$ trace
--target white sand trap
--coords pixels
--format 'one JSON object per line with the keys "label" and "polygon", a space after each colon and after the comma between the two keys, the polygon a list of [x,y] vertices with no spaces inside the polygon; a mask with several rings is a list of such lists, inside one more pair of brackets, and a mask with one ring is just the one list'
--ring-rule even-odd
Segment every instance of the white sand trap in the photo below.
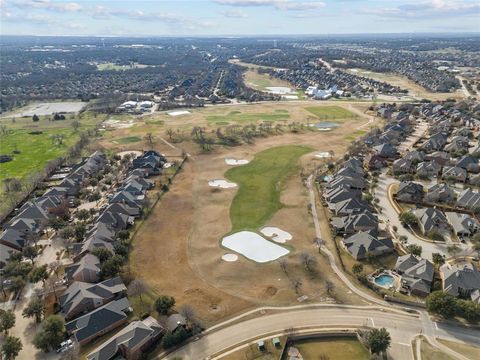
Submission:
{"label": "white sand trap", "polygon": [[231,165],[245,165],[249,163],[249,161],[247,160],[239,160],[232,158],[226,158],[225,161],[226,164]]}
{"label": "white sand trap", "polygon": [[296,95],[285,95],[284,98],[290,100],[298,100],[298,96]]}
{"label": "white sand trap", "polygon": [[105,120],[102,124],[103,127],[118,129],[124,129],[132,127],[134,123],[133,120],[123,121],[118,120],[114,119],[107,119],[109,120]]}
{"label": "white sand trap", "polygon": [[292,235],[289,233],[276,227],[265,227],[260,230],[262,234],[270,238],[274,241],[278,243],[286,243],[284,242],[289,241],[292,239]]}
{"label": "white sand trap", "polygon": [[261,236],[253,232],[247,231],[241,231],[222,239],[222,245],[227,248],[241,254],[249,259],[259,263],[263,263],[275,260],[288,254],[290,251],[274,243],[267,240]]}
{"label": "white sand trap", "polygon": [[130,150],[132,151],[124,151],[117,153],[118,156],[123,157],[128,154],[132,155],[135,158],[142,155],[142,152],[140,151]]}
{"label": "white sand trap", "polygon": [[178,116],[190,114],[190,112],[185,110],[180,110],[182,111],[172,111],[167,113],[168,115],[173,116]]}
{"label": "white sand trap", "polygon": [[222,260],[226,261],[227,262],[234,262],[238,260],[238,255],[230,253],[227,253],[222,256]]}
{"label": "white sand trap", "polygon": [[210,180],[208,183],[208,185],[212,187],[227,188],[233,188],[237,187],[237,184],[232,182],[229,182],[225,180],[221,180],[217,179],[218,180]]}
{"label": "white sand trap", "polygon": [[320,152],[314,155],[316,156],[314,157],[319,158],[329,158],[333,156],[328,152]]}

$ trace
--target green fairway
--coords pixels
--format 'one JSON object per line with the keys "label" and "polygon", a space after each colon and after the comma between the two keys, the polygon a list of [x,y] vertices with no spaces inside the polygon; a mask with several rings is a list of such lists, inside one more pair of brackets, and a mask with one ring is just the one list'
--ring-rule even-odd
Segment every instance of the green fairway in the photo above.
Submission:
{"label": "green fairway", "polygon": [[[30,174],[34,174],[42,170],[49,161],[66,153],[67,149],[79,139],[79,134],[70,129],[52,129],[44,130],[39,134],[30,134],[31,130],[21,130],[12,130],[11,133],[0,138],[0,154],[12,154],[14,150],[19,151],[19,154],[14,154],[12,161],[0,164],[0,181],[9,178],[23,178]],[[55,145],[51,135],[62,134],[65,142],[61,145]]]}
{"label": "green fairway", "polygon": [[225,178],[238,184],[239,189],[232,203],[230,210],[233,231],[238,231],[243,229],[256,230],[266,222],[276,212],[282,207],[280,200],[280,192],[285,181],[299,168],[298,159],[303,155],[311,151],[311,148],[303,146],[288,145],[269,149],[261,152],[256,155],[253,161],[246,165],[233,168],[229,170],[225,173]]}
{"label": "green fairway", "polygon": [[304,108],[308,111],[316,116],[320,119],[329,119],[327,120],[342,119],[355,118],[359,116],[339,106],[316,106],[314,107],[310,107]]}
{"label": "green fairway", "polygon": [[138,142],[142,140],[140,137],[136,136],[128,136],[130,137],[125,137],[114,140],[114,142],[121,144],[126,144],[131,143]]}
{"label": "green fairway", "polygon": [[260,113],[256,114],[242,113],[238,111],[233,111],[226,115],[215,115],[207,116],[208,121],[219,125],[226,122],[239,123],[251,122],[262,121],[277,121],[286,120],[290,118],[290,114],[284,112],[278,113]]}

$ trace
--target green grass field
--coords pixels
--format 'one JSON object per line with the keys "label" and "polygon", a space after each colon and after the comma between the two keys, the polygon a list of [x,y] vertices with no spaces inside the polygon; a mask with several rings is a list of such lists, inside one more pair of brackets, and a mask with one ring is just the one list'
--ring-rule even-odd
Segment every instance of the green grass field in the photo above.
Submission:
{"label": "green grass field", "polygon": [[320,355],[325,355],[327,359],[334,360],[348,360],[353,359],[357,360],[370,359],[368,350],[354,337],[335,337],[331,338],[322,338],[305,341],[298,341],[293,344],[300,352],[304,359],[320,359]]}
{"label": "green grass field", "polygon": [[239,111],[233,111],[226,115],[215,115],[207,116],[208,121],[219,125],[232,122],[237,123],[241,123],[263,121],[274,121],[289,120],[290,116],[288,112],[262,113],[254,114],[242,113]]}
{"label": "green grass field", "polygon": [[320,119],[327,119],[329,120],[355,118],[359,116],[350,111],[338,106],[315,106],[313,107],[307,107],[304,109],[316,116]]}
{"label": "green grass field", "polygon": [[114,140],[114,142],[121,144],[126,144],[131,143],[138,142],[142,140],[140,137],[136,136],[128,136],[130,137],[125,137]]}
{"label": "green grass field", "polygon": [[350,142],[355,140],[360,137],[366,134],[367,132],[363,130],[358,130],[354,132],[346,136],[345,135],[345,140],[350,141]]}
{"label": "green grass field", "polygon": [[282,207],[280,200],[280,192],[285,181],[299,168],[298,159],[303,155],[313,150],[304,146],[299,146],[291,145],[272,148],[261,152],[256,155],[253,161],[246,165],[230,169],[225,174],[227,179],[238,184],[239,189],[232,203],[230,210],[230,215],[232,223],[232,231],[238,231],[243,229],[256,230],[266,222],[276,212]]}

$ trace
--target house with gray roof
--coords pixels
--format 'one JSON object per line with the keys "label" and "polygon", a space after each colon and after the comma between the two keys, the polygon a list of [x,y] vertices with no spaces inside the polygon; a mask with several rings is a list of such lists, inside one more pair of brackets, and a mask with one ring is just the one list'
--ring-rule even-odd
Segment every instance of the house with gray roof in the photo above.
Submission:
{"label": "house with gray roof", "polygon": [[362,212],[341,217],[333,217],[331,221],[331,225],[337,234],[353,234],[360,231],[366,231],[373,232],[377,231],[378,227],[378,219],[370,210],[366,210]]}
{"label": "house with gray roof", "polygon": [[96,237],[90,237],[82,243],[77,243],[73,245],[74,260],[77,261],[87,254],[92,252],[98,248],[104,248],[108,250],[114,256],[114,247],[112,243],[108,242]]}
{"label": "house with gray roof", "polygon": [[435,134],[430,136],[425,142],[421,144],[421,149],[428,153],[431,152],[438,151],[443,149],[447,142],[447,137],[443,132],[439,132]]}
{"label": "house with gray roof", "polygon": [[413,150],[406,153],[403,157],[405,159],[410,161],[415,164],[415,163],[419,163],[425,160],[425,153],[422,151]]}
{"label": "house with gray roof", "polygon": [[454,190],[448,185],[444,183],[438,183],[428,187],[427,191],[424,198],[426,202],[431,203],[437,203],[454,204],[456,200],[456,194]]}
{"label": "house with gray roof", "polygon": [[331,210],[333,211],[336,216],[345,216],[350,214],[359,213],[369,209],[368,202],[362,200],[358,200],[354,198],[351,198],[332,204]]}
{"label": "house with gray roof", "polygon": [[402,286],[408,290],[412,294],[420,296],[426,296],[430,293],[434,275],[434,267],[432,263],[425,259],[417,257],[412,254],[408,254],[403,256],[398,257],[395,267],[396,272],[401,275],[402,281]]}
{"label": "house with gray roof", "polygon": [[456,235],[460,238],[467,238],[472,236],[477,233],[480,229],[480,225],[478,221],[474,218],[467,214],[460,213],[454,212],[446,212],[445,214]]}
{"label": "house with gray roof", "polygon": [[184,316],[180,314],[176,313],[177,314],[173,314],[168,317],[166,323],[166,327],[168,332],[173,333],[178,329],[182,327],[186,328],[187,322]]}
{"label": "house with gray roof", "polygon": [[91,283],[95,283],[99,281],[99,277],[101,269],[100,264],[100,260],[93,254],[88,253],[78,261],[72,264],[65,267],[65,275],[68,282],[74,281]]}
{"label": "house with gray roof", "polygon": [[471,299],[472,301],[477,300],[476,304],[480,304],[479,299],[477,296],[480,289],[480,273],[472,264],[468,263],[460,265],[446,263],[440,267],[440,276],[442,280],[442,285],[443,291],[453,296],[462,298]]}
{"label": "house with gray roof", "polygon": [[414,210],[414,212],[418,219],[418,224],[423,234],[426,234],[431,231],[435,231],[441,233],[449,229],[449,225],[448,221],[443,213],[439,210],[435,208],[422,208]]}
{"label": "house with gray roof", "polygon": [[153,345],[157,342],[165,331],[164,327],[154,318],[150,316],[144,319],[132,322],[98,347],[94,351],[87,355],[87,360],[107,360],[116,359],[120,357],[127,360],[136,360]]}
{"label": "house with gray roof", "polygon": [[450,165],[451,159],[450,155],[446,152],[440,151],[436,151],[434,152],[426,155],[425,160],[429,161],[433,161],[437,163],[442,166]]}
{"label": "house with gray roof", "polygon": [[433,161],[423,161],[418,164],[416,168],[416,174],[421,177],[434,178],[436,178],[439,174],[442,168],[437,162]]}
{"label": "house with gray roof", "polygon": [[104,224],[108,228],[112,229],[116,232],[126,229],[134,224],[134,217],[122,213],[118,213],[109,211],[103,211],[97,219],[97,224]]}
{"label": "house with gray roof", "polygon": [[138,206],[142,206],[145,200],[145,196],[143,195],[135,195],[129,192],[120,190],[121,191],[116,192],[110,200],[109,202],[112,203],[120,202],[132,207]]}
{"label": "house with gray roof", "polygon": [[326,188],[344,187],[347,188],[355,190],[362,190],[366,187],[365,182],[363,178],[355,177],[339,176],[335,176],[327,183]]}
{"label": "house with gray roof", "polygon": [[412,161],[409,160],[404,158],[400,158],[400,159],[395,160],[392,165],[392,170],[395,175],[412,173],[414,169],[414,165],[413,165]]}
{"label": "house with gray roof", "polygon": [[460,193],[457,199],[457,206],[461,207],[462,208],[474,210],[480,207],[480,193],[476,192],[469,188],[467,188]]}
{"label": "house with gray roof", "polygon": [[89,312],[113,300],[123,297],[126,293],[126,287],[120,277],[116,277],[108,279],[96,284],[74,281],[67,289],[59,299],[59,303],[62,313],[65,317],[68,320]]}
{"label": "house with gray roof", "polygon": [[465,182],[467,178],[467,171],[464,169],[460,167],[454,166],[447,166],[443,168],[442,179],[446,179],[448,180],[452,179],[459,182]]}
{"label": "house with gray roof", "polygon": [[457,161],[456,166],[464,169],[468,172],[473,173],[478,173],[480,169],[479,163],[477,158],[470,155],[464,155]]}
{"label": "house with gray roof", "polygon": [[104,211],[106,212],[109,211],[113,213],[118,213],[127,215],[136,218],[140,216],[141,214],[141,208],[137,206],[135,207],[130,206],[126,204],[120,203],[112,203],[107,206]]}
{"label": "house with gray roof", "polygon": [[423,199],[423,185],[418,183],[408,181],[404,181],[399,184],[398,189],[396,195],[396,200],[403,202],[421,202]]}
{"label": "house with gray roof", "polygon": [[379,156],[386,159],[390,159],[395,158],[398,154],[396,147],[395,147],[389,143],[383,143],[385,144],[378,145],[373,147],[373,151]]}
{"label": "house with gray roof", "polygon": [[456,136],[452,138],[450,142],[445,148],[446,151],[451,153],[454,152],[466,152],[468,151],[469,141],[468,139],[462,136]]}
{"label": "house with gray roof", "polygon": [[378,238],[372,235],[367,232],[359,232],[347,238],[342,240],[343,247],[351,254],[351,256],[357,260],[365,259],[369,255],[377,256],[385,254],[394,252],[394,246],[392,240],[388,238]]}
{"label": "house with gray roof", "polygon": [[130,305],[128,299],[126,297],[112,301],[76,319],[66,323],[65,326],[67,333],[74,338],[74,340],[82,346],[118,327],[125,323],[126,323]]}

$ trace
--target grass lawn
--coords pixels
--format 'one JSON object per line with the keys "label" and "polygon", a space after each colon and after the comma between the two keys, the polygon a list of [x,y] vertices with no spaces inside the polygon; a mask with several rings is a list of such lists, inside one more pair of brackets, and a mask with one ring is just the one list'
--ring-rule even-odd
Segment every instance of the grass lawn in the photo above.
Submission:
{"label": "grass lawn", "polygon": [[454,341],[445,340],[441,339],[438,339],[439,342],[447,346],[453,350],[469,358],[474,359],[480,359],[480,347],[478,347],[461,343]]}
{"label": "grass lawn", "polygon": [[310,147],[290,145],[272,148],[261,152],[256,155],[253,161],[247,165],[233,168],[227,171],[225,175],[227,179],[238,184],[239,188],[230,208],[230,215],[232,223],[232,231],[237,231],[243,229],[257,230],[262,225],[276,212],[282,207],[280,200],[280,194],[283,184],[298,168],[298,159],[303,155],[311,151]]}
{"label": "grass lawn", "polygon": [[422,340],[421,345],[421,356],[422,360],[453,360],[453,358],[443,352],[432,346],[426,341]]}
{"label": "grass lawn", "polygon": [[[70,146],[74,144],[78,139],[79,135],[71,129],[57,129],[41,130],[42,134],[30,134],[31,130],[13,130],[9,135],[0,137],[0,154],[11,154],[15,149],[21,153],[14,154],[12,161],[0,164],[0,181],[9,178],[25,178],[27,175],[34,174],[44,168],[49,161],[57,157],[64,155]],[[62,134],[65,142],[61,145],[55,145],[52,140],[51,135]]]}
{"label": "grass lawn", "polygon": [[272,339],[265,340],[265,351],[260,351],[256,342],[250,344],[245,348],[241,349],[230,354],[224,359],[233,360],[278,360],[281,354],[281,350],[285,342],[285,337],[280,337],[281,346],[277,347],[273,346]]}
{"label": "grass lawn", "polygon": [[315,106],[313,107],[306,107],[305,109],[316,116],[320,119],[329,119],[327,120],[342,119],[355,118],[359,116],[339,106]]}
{"label": "grass lawn", "polygon": [[136,136],[128,136],[130,137],[125,137],[114,140],[114,142],[121,144],[126,144],[131,143],[138,142],[142,140],[140,137]]}
{"label": "grass lawn", "polygon": [[233,111],[226,115],[215,115],[207,116],[207,120],[212,123],[219,125],[226,123],[232,122],[237,123],[254,122],[261,121],[275,121],[288,120],[291,116],[286,112],[264,113],[253,114],[243,113],[239,111]]}
{"label": "grass lawn", "polygon": [[300,352],[304,359],[320,359],[320,355],[324,355],[331,360],[348,360],[352,359],[359,360],[365,359],[366,360],[370,359],[369,351],[354,337],[337,337],[333,338],[322,338],[296,342],[293,344]]}
{"label": "grass lawn", "polygon": [[354,132],[346,136],[345,135],[345,140],[350,141],[350,142],[355,140],[360,137],[366,134],[366,131],[362,130],[358,130]]}

